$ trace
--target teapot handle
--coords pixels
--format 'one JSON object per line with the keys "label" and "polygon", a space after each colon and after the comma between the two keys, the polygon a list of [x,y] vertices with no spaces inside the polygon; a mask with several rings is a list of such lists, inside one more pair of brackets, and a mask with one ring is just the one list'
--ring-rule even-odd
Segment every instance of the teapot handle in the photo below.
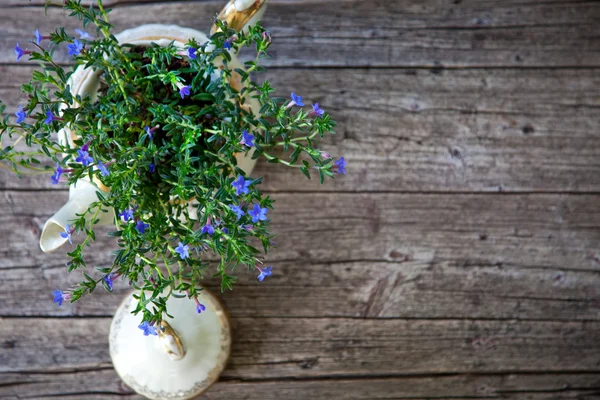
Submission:
{"label": "teapot handle", "polygon": [[162,320],[158,327],[158,336],[159,340],[163,345],[165,350],[171,359],[175,361],[180,360],[185,356],[186,352],[182,342],[180,338],[173,328],[166,321]]}
{"label": "teapot handle", "polygon": [[[251,25],[255,24],[262,16],[265,12],[268,0],[230,0],[218,15],[217,19],[226,22],[228,26],[237,31],[241,31],[246,29]],[[218,29],[214,24],[211,29],[211,34],[214,34]]]}

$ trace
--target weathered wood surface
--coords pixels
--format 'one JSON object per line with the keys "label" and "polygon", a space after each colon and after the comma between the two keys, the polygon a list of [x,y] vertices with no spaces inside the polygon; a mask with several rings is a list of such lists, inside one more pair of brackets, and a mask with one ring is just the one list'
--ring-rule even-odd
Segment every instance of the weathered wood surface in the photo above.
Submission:
{"label": "weathered wood surface", "polygon": [[[600,66],[600,46],[597,39],[598,27],[600,23],[600,7],[593,1],[574,2],[470,1],[413,0],[409,1],[311,0],[307,1],[272,1],[268,13],[263,20],[275,37],[270,65],[281,66],[302,66],[453,67],[531,67]],[[208,30],[212,18],[222,6],[222,1],[204,2],[164,2],[153,4],[129,4],[121,2],[112,10],[111,21],[118,31],[146,23],[171,23]],[[43,31],[49,31],[63,25],[71,29],[78,27],[77,21],[66,21],[62,10],[55,8],[48,9],[48,18],[42,18],[42,7],[31,7],[27,1],[21,1],[18,7],[0,7],[0,15],[11,16],[2,23],[4,34],[0,36],[0,62],[14,62],[12,48],[17,41],[23,42],[32,36],[36,27]],[[63,51],[60,60],[67,61],[69,57]],[[36,21],[35,27],[31,25],[32,20]]]}
{"label": "weathered wood surface", "polygon": [[[360,400],[373,399],[376,392],[378,399],[403,399],[420,400],[443,399],[510,399],[517,400],[567,399],[588,400],[597,399],[600,388],[600,375],[579,372],[556,374],[491,374],[483,375],[463,374],[422,376],[378,377],[365,376],[361,379],[325,379],[279,380],[223,379],[200,398],[208,400],[228,400],[240,398],[251,400],[309,399],[339,399]],[[0,376],[0,385],[18,380],[22,383],[9,386],[3,399],[14,400],[60,396],[61,399],[99,399],[103,400],[140,399],[115,376],[111,366],[100,366],[89,368],[67,369],[52,372],[8,373]],[[83,394],[76,388],[71,388],[74,378],[83,387],[90,388]],[[21,395],[24,388],[29,395]]]}
{"label": "weathered wood surface", "polygon": [[[337,135],[328,140],[324,148],[334,154],[342,154],[349,162],[349,175],[320,187],[317,179],[299,184],[288,169],[263,163],[257,166],[256,175],[265,177],[265,189],[281,191],[312,191],[324,189],[338,191],[505,191],[600,192],[600,137],[598,133],[600,109],[600,76],[597,69],[525,70],[461,70],[434,71],[407,69],[294,69],[271,71],[268,76],[283,97],[293,90],[325,107],[338,119]],[[31,75],[32,67],[0,66],[0,75],[14,77],[0,81],[0,98],[5,99],[9,108],[15,110],[22,101],[18,84]],[[50,183],[49,174],[32,176],[19,180],[8,170],[0,168],[0,188],[58,188]]]}
{"label": "weathered wood surface", "polygon": [[[221,296],[233,316],[311,317],[466,318],[597,320],[600,316],[600,195],[507,195],[481,194],[463,195],[346,194],[292,194],[274,193],[275,209],[271,214],[278,247],[269,258],[277,267],[267,289],[244,270],[239,271],[240,280],[235,292]],[[50,291],[77,282],[81,277],[78,272],[65,276],[64,253],[42,254],[37,247],[41,226],[49,215],[48,204],[62,204],[67,197],[65,191],[33,192],[6,191],[0,199],[0,236],[5,238],[0,244],[0,302],[3,316],[63,316],[110,315],[122,298],[123,290],[111,295],[99,294],[72,307],[59,308],[48,301]],[[96,249],[89,261],[95,265],[108,265],[114,244],[113,238],[99,235]],[[33,283],[42,290],[20,296]],[[209,282],[208,286],[217,290],[218,282]],[[326,235],[328,246],[322,245],[322,235]],[[315,202],[322,207],[313,209]]]}
{"label": "weathered wood surface", "polygon": [[[339,122],[338,135],[324,143],[325,150],[347,156],[349,174],[322,187],[315,181],[303,182],[296,172],[259,163],[255,174],[265,176],[264,187],[277,201],[272,216],[278,247],[269,257],[275,274],[260,285],[253,275],[240,270],[236,291],[220,295],[232,316],[234,344],[231,362],[220,381],[202,399],[585,399],[600,399],[600,38],[600,3],[592,1],[455,0],[363,1],[272,0],[264,21],[275,38],[268,77],[283,96],[293,90],[328,109]],[[49,185],[48,176],[16,178],[2,169],[0,180],[0,399],[139,399],[118,379],[110,363],[107,340],[110,317],[129,287],[119,281],[113,294],[99,293],[76,304],[58,308],[51,302],[50,291],[77,282],[77,274],[66,275],[64,253],[41,254],[37,242],[43,222],[68,196],[64,189]],[[33,69],[27,62],[15,63],[11,47],[31,36],[34,29],[48,30],[68,20],[54,7],[44,19],[42,1],[0,0],[0,97],[13,109],[21,102],[18,85]],[[222,1],[114,1],[113,21],[118,29],[159,22],[207,29]],[[108,263],[112,240],[102,236],[88,260],[96,266]],[[216,281],[206,286],[217,291]]]}

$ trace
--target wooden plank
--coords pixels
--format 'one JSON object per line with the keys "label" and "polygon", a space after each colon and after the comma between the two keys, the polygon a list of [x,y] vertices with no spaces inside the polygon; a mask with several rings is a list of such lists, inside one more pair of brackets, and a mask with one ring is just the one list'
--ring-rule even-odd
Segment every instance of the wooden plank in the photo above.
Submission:
{"label": "wooden plank", "polygon": [[[328,379],[245,381],[221,380],[201,397],[206,400],[233,399],[260,400],[299,399],[345,399],[349,400],[378,399],[398,399],[409,398],[415,400],[450,398],[455,400],[478,399],[523,399],[523,395],[531,400],[544,399],[558,395],[563,399],[590,400],[597,395],[600,387],[600,374],[515,374],[490,375],[458,375],[406,376],[382,378],[367,377],[360,379]],[[55,371],[28,373],[7,373],[0,376],[0,397],[4,399],[15,399],[55,397],[83,400],[96,399],[140,399],[120,380],[110,366],[94,369]]]}
{"label": "wooden plank", "polygon": [[[456,67],[492,66],[499,67],[533,67],[600,66],[600,41],[597,36],[600,19],[600,6],[594,2],[454,2],[437,0],[397,2],[382,1],[312,1],[273,1],[263,21],[275,37],[270,65],[283,66],[301,66]],[[206,2],[164,2],[156,4],[122,4],[114,9],[110,19],[117,31],[147,23],[177,24],[208,30],[211,19],[221,8],[225,1]],[[63,24],[70,30],[78,26],[77,21],[65,20],[63,10],[51,8],[46,19],[41,7],[20,7],[2,6],[0,10],[0,19],[5,21],[0,39],[0,62],[14,63],[12,48],[17,41],[24,43],[36,27],[44,31],[52,31]],[[68,57],[65,50],[57,55],[57,60],[68,61]],[[31,24],[32,19],[38,23],[34,28]]]}
{"label": "wooden plank", "polygon": [[[340,377],[452,373],[545,372],[597,373],[600,360],[600,346],[597,339],[600,334],[600,322],[558,322],[524,321],[358,319],[337,318],[232,318],[232,326],[234,339],[229,367],[221,376],[225,379],[267,379],[317,377]],[[65,318],[1,318],[3,350],[0,354],[0,372],[36,371],[53,369],[103,367],[110,365],[107,338],[110,318],[79,319]],[[140,331],[140,340],[151,340],[143,336]]]}
{"label": "wooden plank", "polygon": [[[242,317],[252,316],[289,317],[474,318],[561,320],[599,320],[600,310],[600,195],[546,195],[332,194],[293,194],[275,193],[275,210],[271,214],[278,247],[267,259],[274,265],[274,275],[259,285],[254,275],[241,269],[236,274],[241,278],[234,291],[222,296],[232,315]],[[1,315],[110,316],[129,286],[121,281],[111,296],[100,291],[74,305],[60,308],[51,302],[50,291],[77,283],[80,273],[66,274],[64,251],[43,255],[37,245],[41,225],[53,207],[63,203],[66,192],[3,192],[0,198],[0,254],[0,301],[3,305]],[[112,239],[99,234],[97,244],[89,254],[90,265],[105,265],[110,262]],[[218,282],[208,279],[206,286],[218,292]],[[32,284],[41,289],[25,295]]]}
{"label": "wooden plank", "polygon": [[[356,70],[272,70],[267,76],[283,97],[292,91],[303,94],[308,101],[317,102],[330,111],[339,124],[336,135],[324,142],[323,148],[335,155],[344,155],[349,162],[347,175],[321,186],[316,179],[304,180],[298,171],[260,161],[253,175],[265,177],[264,189],[282,191],[309,191],[324,190],[347,191],[505,191],[600,192],[600,120],[597,116],[600,109],[600,75],[594,69],[544,70],[472,70],[433,72],[422,70]],[[18,84],[32,74],[30,67],[0,66],[0,98],[5,99],[12,113],[22,101]],[[8,170],[0,169],[0,188],[58,188],[50,183],[49,174],[32,176],[19,180]]]}

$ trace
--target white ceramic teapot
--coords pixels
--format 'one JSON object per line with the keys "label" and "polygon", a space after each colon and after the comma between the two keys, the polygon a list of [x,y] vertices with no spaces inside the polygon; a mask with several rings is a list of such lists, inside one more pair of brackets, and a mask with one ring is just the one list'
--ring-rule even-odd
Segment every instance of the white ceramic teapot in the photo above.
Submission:
{"label": "white ceramic teapot", "polygon": [[[69,187],[69,197],[67,203],[46,222],[43,228],[40,239],[40,246],[43,252],[52,252],[66,243],[68,239],[61,236],[61,232],[65,232],[66,225],[77,218],[76,214],[81,214],[88,208],[90,204],[98,200],[96,192],[100,190],[106,192],[111,190],[97,180],[91,181],[87,178],[82,178]],[[174,41],[175,46],[183,48],[190,38],[194,38],[199,43],[204,43],[209,40],[205,34],[197,30],[180,27],[175,25],[149,24],[121,32],[115,36],[120,43],[125,43],[141,45],[148,45],[153,42],[164,47]],[[244,30],[258,21],[264,14],[268,0],[230,0],[218,16],[220,20],[228,22],[228,26],[236,30]],[[80,66],[72,75],[69,82],[72,94],[84,96],[89,94],[92,99],[96,98],[100,83],[98,72]],[[251,173],[255,163],[251,158],[252,152],[246,154],[237,154],[238,165],[247,175]],[[59,142],[74,147],[73,141],[76,139],[70,129],[66,128],[59,132]],[[114,220],[114,213],[101,213],[99,224],[111,224]],[[231,53],[232,59],[229,63],[231,70],[244,67],[235,55]],[[239,75],[232,73],[231,85],[237,89],[241,89],[241,81]],[[249,98],[249,108],[257,113],[260,107],[256,98]],[[217,28],[213,25],[212,32]]]}

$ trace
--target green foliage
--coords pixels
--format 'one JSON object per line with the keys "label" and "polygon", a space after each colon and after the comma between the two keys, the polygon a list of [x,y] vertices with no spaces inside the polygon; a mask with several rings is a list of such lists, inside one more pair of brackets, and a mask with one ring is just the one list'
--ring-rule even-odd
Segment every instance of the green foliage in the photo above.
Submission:
{"label": "green foliage", "polygon": [[[0,163],[18,173],[53,171],[47,161],[62,167],[69,185],[86,177],[111,189],[107,192],[98,189],[98,200],[71,224],[83,240],[69,252],[68,272],[87,269],[84,252],[96,239],[94,230],[100,215],[111,210],[117,215],[127,209],[133,209],[134,219],[129,221],[115,217],[116,231],[109,233],[116,241],[114,264],[83,273],[83,282],[69,292],[73,302],[102,284],[109,291],[105,277],[122,277],[141,292],[136,312],[142,312],[145,321],[158,322],[166,311],[166,300],[170,295],[194,297],[199,294],[201,281],[208,277],[220,278],[222,290],[231,289],[236,280],[234,270],[241,265],[253,272],[272,246],[268,220],[253,223],[247,212],[256,204],[272,210],[274,202],[258,189],[261,179],[245,177],[253,182],[248,194],[238,195],[232,183],[237,176],[244,174],[237,165],[236,154],[254,151],[253,158],[264,157],[269,161],[296,168],[310,179],[310,172],[317,172],[322,180],[333,175],[335,168],[331,159],[315,148],[317,141],[336,126],[327,113],[317,118],[296,107],[288,107],[288,100],[272,97],[274,90],[267,81],[259,85],[252,80],[253,74],[264,70],[259,63],[266,55],[272,38],[258,23],[248,33],[236,32],[217,20],[220,30],[206,43],[189,42],[185,48],[121,45],[111,33],[106,11],[99,0],[96,7],[83,7],[80,1],[64,1],[63,7],[86,26],[93,25],[99,38],[82,41],[86,47],[74,58],[75,66],[66,69],[54,62],[52,57],[56,48],[75,41],[60,27],[51,36],[49,50],[37,45],[30,58],[42,66],[22,88],[28,99],[24,109],[29,118],[17,125],[5,117],[0,123],[0,142],[12,143],[0,150]],[[93,68],[102,80],[98,98],[72,96],[68,79],[77,67]],[[257,59],[245,63],[244,68],[230,69],[231,55],[223,48],[226,41],[235,49],[254,46]],[[58,138],[57,132],[66,126],[77,137],[71,145]],[[84,145],[95,162],[87,166],[75,161]],[[250,149],[240,143],[244,129],[253,134],[255,146]],[[179,242],[190,246],[190,258],[182,258],[174,251]],[[247,106],[250,98],[257,98],[262,108],[251,113]],[[247,213],[239,219],[230,208],[231,204],[242,206]],[[244,87],[238,91],[229,83],[238,74]],[[182,86],[191,86],[191,94],[183,99],[177,90]],[[22,139],[30,148],[26,151],[17,150],[13,143]],[[150,225],[143,234],[135,225],[138,220]],[[215,227],[214,235],[201,232],[207,223]],[[197,48],[195,59],[188,58],[187,47]],[[44,122],[49,111],[58,118],[48,124]],[[271,155],[276,147],[284,150],[285,157]],[[105,177],[98,168],[100,162],[111,172]],[[145,130],[152,127],[152,140]]]}

